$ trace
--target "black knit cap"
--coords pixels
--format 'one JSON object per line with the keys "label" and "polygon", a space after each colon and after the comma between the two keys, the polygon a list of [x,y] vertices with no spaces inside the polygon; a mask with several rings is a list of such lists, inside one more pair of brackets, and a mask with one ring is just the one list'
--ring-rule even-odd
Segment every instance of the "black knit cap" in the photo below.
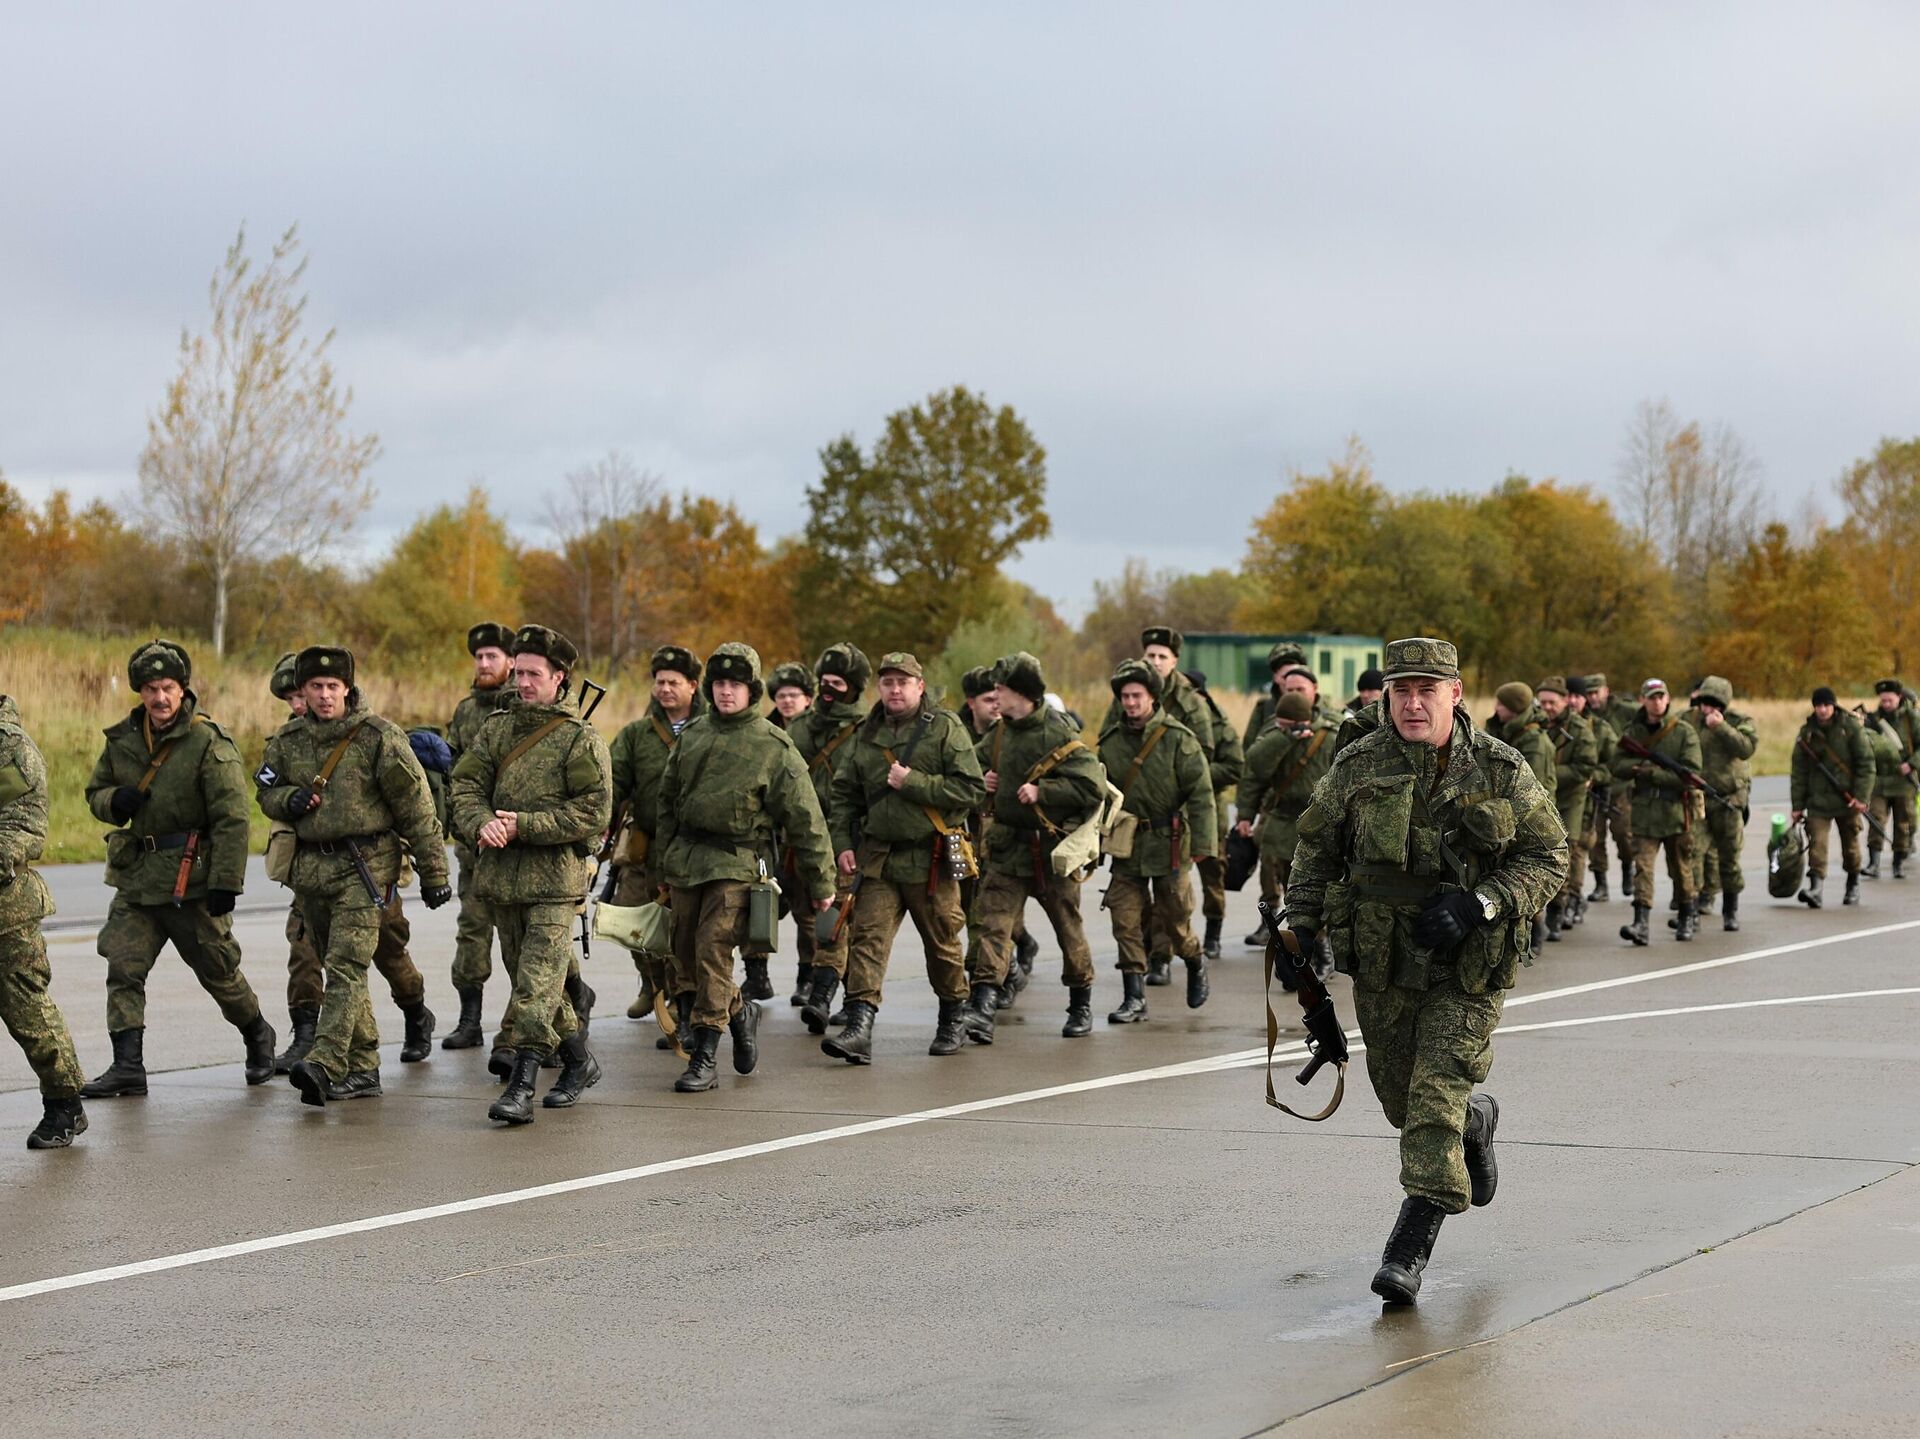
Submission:
{"label": "black knit cap", "polygon": [[129,658],[128,673],[130,687],[137,692],[144,684],[161,679],[171,679],[185,688],[191,681],[191,659],[183,648],[172,641],[156,638],[139,647]]}
{"label": "black knit cap", "polygon": [[685,647],[666,643],[653,651],[650,660],[650,675],[656,675],[664,670],[681,673],[692,683],[699,683],[703,669],[701,662]]}
{"label": "black knit cap", "polygon": [[1586,678],[1578,674],[1567,677],[1566,688],[1568,695],[1576,695],[1585,696],[1589,693]]}
{"label": "black knit cap", "polygon": [[1877,681],[1874,688],[1876,693],[1885,693],[1902,694],[1904,687],[1899,679],[1887,678]]}
{"label": "black knit cap", "polygon": [[849,642],[840,642],[828,647],[820,656],[814,667],[818,676],[834,675],[846,682],[849,700],[858,699],[872,676],[871,660],[856,646]]}
{"label": "black knit cap", "polygon": [[1157,625],[1146,627],[1141,633],[1141,644],[1143,649],[1149,646],[1158,645],[1166,647],[1176,655],[1180,653],[1185,639],[1181,632],[1169,626]]}
{"label": "black knit cap", "polygon": [[963,693],[967,699],[977,698],[994,688],[993,669],[989,666],[977,666],[965,672],[961,681]]}
{"label": "black knit cap", "polygon": [[1204,671],[1195,669],[1182,672],[1194,689],[1204,694],[1207,690],[1207,677]]}
{"label": "black knit cap", "polygon": [[1361,672],[1356,685],[1358,690],[1384,689],[1385,685],[1383,673],[1379,668],[1371,668]]}
{"label": "black knit cap", "polygon": [[1038,658],[1022,650],[1003,657],[993,667],[994,684],[1006,687],[1037,705],[1044,703],[1046,692],[1044,672]]}
{"label": "black knit cap", "polygon": [[1111,677],[1110,686],[1116,699],[1126,685],[1133,684],[1142,685],[1158,703],[1162,693],[1162,681],[1157,671],[1145,661],[1140,659],[1129,659],[1121,662]]}
{"label": "black knit cap", "polygon": [[578,649],[567,637],[552,628],[540,625],[522,625],[512,636],[511,655],[518,656],[524,654],[535,655],[546,659],[556,669],[571,673],[579,658]]}
{"label": "black knit cap", "polygon": [[1824,705],[1837,705],[1837,699],[1833,689],[1826,686],[1821,686],[1812,691],[1811,702],[1814,706]]}
{"label": "black knit cap", "polygon": [[299,688],[313,679],[323,677],[339,679],[350,688],[354,685],[355,663],[353,654],[343,647],[329,646],[310,646],[298,652],[294,665],[294,685]]}
{"label": "black knit cap", "polygon": [[514,630],[512,626],[491,622],[482,622],[468,629],[466,642],[469,655],[474,655],[482,648],[495,648],[511,654],[514,640]]}

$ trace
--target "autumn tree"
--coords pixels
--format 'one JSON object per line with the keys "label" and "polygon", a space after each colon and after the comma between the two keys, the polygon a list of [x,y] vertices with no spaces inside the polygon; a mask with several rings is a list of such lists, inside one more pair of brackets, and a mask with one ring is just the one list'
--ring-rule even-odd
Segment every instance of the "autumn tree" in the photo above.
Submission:
{"label": "autumn tree", "polygon": [[209,285],[210,323],[204,335],[182,332],[177,372],[158,411],[149,418],[147,444],[140,457],[136,509],[160,535],[175,540],[208,577],[212,599],[210,629],[216,656],[226,652],[232,584],[240,567],[275,560],[311,563],[338,547],[373,500],[369,469],[380,450],[376,435],[351,435],[346,426],[353,392],[339,388],[329,356],[334,332],[313,337],[305,330],[306,297],[300,290],[307,268],[295,227],[283,234],[263,268],[248,257],[243,226]]}
{"label": "autumn tree", "polygon": [[1374,479],[1371,456],[1357,438],[1350,438],[1346,452],[1322,474],[1291,471],[1286,488],[1254,522],[1242,570],[1251,592],[1240,614],[1242,628],[1281,631],[1330,631],[1357,627],[1357,587],[1374,563],[1379,524],[1391,501],[1387,491]]}
{"label": "autumn tree", "polygon": [[460,635],[480,620],[518,623],[520,604],[519,555],[504,518],[493,511],[486,489],[475,483],[460,506],[441,505],[418,518],[368,576],[359,595],[360,630],[369,646],[391,656],[429,660],[446,657],[450,636]]}
{"label": "autumn tree", "polygon": [[1735,567],[1726,627],[1709,638],[1702,653],[1706,670],[1727,676],[1741,692],[1776,695],[1805,694],[1812,685],[1856,683],[1873,678],[1886,660],[1874,637],[1872,620],[1860,607],[1850,585],[1834,581],[1846,573],[1843,542],[1834,531],[1822,531],[1799,543],[1784,524],[1769,523]]}
{"label": "autumn tree", "polygon": [[557,540],[571,592],[549,621],[577,640],[583,655],[613,666],[635,655],[640,645],[640,619],[647,593],[641,579],[650,543],[646,520],[656,511],[661,489],[659,478],[641,469],[624,453],[612,450],[602,459],[569,472],[546,504],[546,522]]}
{"label": "autumn tree", "polygon": [[644,649],[669,641],[685,644],[703,656],[725,641],[743,641],[755,647],[767,667],[799,656],[800,642],[790,591],[780,562],[760,542],[757,530],[729,503],[687,493],[676,504],[658,500],[647,519],[648,563],[634,579]]}
{"label": "autumn tree", "polygon": [[1837,487],[1847,511],[1835,553],[1841,556],[1891,673],[1905,673],[1920,657],[1920,634],[1913,616],[1913,599],[1920,590],[1920,440],[1883,439],[1872,456],[1856,462],[1841,475]]}

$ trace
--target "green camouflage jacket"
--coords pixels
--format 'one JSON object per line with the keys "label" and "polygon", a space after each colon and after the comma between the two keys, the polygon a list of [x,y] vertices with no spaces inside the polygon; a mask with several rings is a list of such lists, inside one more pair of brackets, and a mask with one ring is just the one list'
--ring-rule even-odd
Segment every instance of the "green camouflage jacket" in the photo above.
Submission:
{"label": "green camouflage jacket", "polygon": [[1387,706],[1384,698],[1370,703],[1336,721],[1336,735],[1332,744],[1335,757],[1351,743],[1381,727],[1387,718]]}
{"label": "green camouflage jacket", "polygon": [[[1250,750],[1257,738],[1261,736],[1272,722],[1280,693],[1277,686],[1270,685],[1267,691],[1259,696],[1241,736],[1243,751]],[[1314,720],[1325,722],[1339,732],[1347,719],[1363,714],[1381,703],[1376,701],[1351,715],[1333,705],[1323,696],[1316,696],[1314,703]]]}
{"label": "green camouflage jacket", "polygon": [[1568,707],[1563,709],[1558,719],[1545,723],[1545,732],[1552,746],[1555,799],[1563,824],[1571,834],[1583,830],[1587,795],[1601,766],[1599,746],[1594,727],[1587,717]]}
{"label": "green camouflage jacket", "polygon": [[[570,697],[554,705],[517,704],[494,710],[456,763],[451,776],[448,820],[458,840],[476,854],[475,894],[494,903],[576,902],[584,897],[591,881],[595,844],[609,824],[612,811],[611,763],[605,741],[579,715],[577,703]],[[499,810],[517,815],[518,835],[505,849],[480,848],[477,836]],[[506,763],[524,741],[556,718],[563,722]]]}
{"label": "green camouflage jacket", "polygon": [[129,716],[105,731],[106,743],[85,788],[89,808],[100,821],[119,826],[111,811],[111,797],[116,788],[137,786],[160,746],[172,744],[150,785],[146,802],[119,833],[109,835],[106,880],[132,903],[154,905],[170,902],[185,849],[183,844],[149,847],[149,842],[197,831],[200,836],[184,898],[202,899],[210,887],[237,894],[243,891],[249,844],[248,782],[238,749],[220,726],[199,713],[191,690],[168,730],[148,737],[145,710],[137,706]]}
{"label": "green camouflage jacket", "polygon": [[1298,824],[1312,798],[1316,786],[1332,765],[1338,728],[1318,714],[1309,721],[1306,734],[1300,735],[1272,723],[1257,737],[1247,755],[1246,771],[1238,791],[1238,818],[1257,822],[1261,856],[1269,859],[1290,860],[1296,844]]}
{"label": "green camouflage jacket", "polygon": [[[425,887],[447,885],[447,858],[428,783],[403,729],[357,704],[341,717],[328,721],[294,717],[268,740],[263,764],[254,777],[260,809],[271,819],[291,823],[300,842],[289,887],[302,894],[336,895],[362,883],[341,840],[356,838],[377,886],[382,889],[398,880],[404,843]],[[351,733],[353,737],[332,775],[318,807],[296,818],[288,804],[297,789],[310,786],[336,746]]]}
{"label": "green camouflage jacket", "polygon": [[[1198,692],[1178,669],[1164,680],[1158,707],[1187,728],[1199,741],[1203,754],[1210,754],[1216,745],[1210,702]],[[1102,735],[1123,718],[1117,696],[1111,703],[1099,730]]]}
{"label": "green camouflage jacket", "polygon": [[[1219,846],[1214,794],[1205,750],[1191,729],[1158,707],[1138,730],[1121,717],[1104,729],[1099,738],[1098,756],[1112,782],[1126,793],[1122,811],[1139,817],[1131,856],[1112,858],[1113,873],[1143,878],[1167,876],[1176,872],[1188,859],[1214,856]],[[1135,774],[1137,756],[1160,730],[1164,732]]]}
{"label": "green camouflage jacket", "polygon": [[[1790,788],[1792,809],[1823,817],[1839,816],[1849,810],[1843,789],[1862,803],[1870,803],[1876,780],[1876,765],[1863,727],[1853,715],[1837,709],[1832,720],[1824,727],[1810,714],[1799,731],[1793,751]],[[1806,746],[1844,782],[1837,787],[1807,755]]]}
{"label": "green camouflage jacket", "polygon": [[1697,733],[1680,712],[1671,708],[1665,718],[1654,722],[1640,708],[1622,733],[1610,767],[1616,781],[1631,786],[1630,832],[1636,837],[1669,838],[1688,829],[1688,806],[1685,781],[1674,773],[1628,752],[1623,746],[1631,741],[1676,761],[1697,772],[1701,771],[1701,752]]}
{"label": "green camouflage jacket", "polygon": [[1591,726],[1596,750],[1596,768],[1591,778],[1591,788],[1598,790],[1609,789],[1612,782],[1611,765],[1617,751],[1618,731],[1608,719],[1589,713],[1583,716]]}
{"label": "green camouflage jacket", "polygon": [[[934,866],[937,831],[925,810],[934,809],[949,829],[964,831],[971,817],[987,800],[979,765],[960,718],[928,701],[896,724],[877,702],[844,747],[845,759],[834,768],[829,825],[834,852],[857,850],[864,868],[878,850],[886,850],[879,878],[898,883],[926,882]],[[886,783],[890,767],[887,751],[912,771],[899,791]]]}
{"label": "green camouflage jacket", "polygon": [[1544,713],[1536,707],[1503,723],[1495,719],[1487,727],[1487,732],[1514,748],[1526,759],[1544,788],[1551,794],[1557,794],[1558,784],[1554,755],[1555,746],[1553,738],[1547,733]]}
{"label": "green camouflage jacket", "polygon": [[[1568,866],[1567,839],[1552,798],[1522,756],[1509,746],[1477,730],[1459,710],[1442,772],[1439,752],[1429,745],[1408,743],[1387,723],[1350,742],[1336,757],[1300,823],[1285,911],[1290,923],[1326,934],[1337,966],[1369,990],[1429,988],[1435,968],[1451,962],[1465,991],[1479,994],[1513,986],[1518,964],[1530,960],[1531,921],[1561,889]],[[1414,941],[1414,927],[1423,903],[1436,891],[1477,890],[1498,905],[1497,919],[1476,929],[1451,954],[1432,951]]]}
{"label": "green camouflage jacket", "polygon": [[[623,814],[623,824],[653,837],[657,828],[659,787],[670,755],[677,743],[670,722],[657,701],[650,699],[644,715],[622,728],[610,746],[614,809]],[[689,724],[708,710],[703,695],[696,691],[689,714]]]}
{"label": "green camouflage jacket", "polygon": [[484,689],[476,685],[471,688],[470,694],[458,703],[445,733],[456,762],[473,743],[486,719],[496,712],[517,702],[517,692],[510,679],[496,688]]}
{"label": "green camouflage jacket", "polygon": [[1696,730],[1700,742],[1703,778],[1736,807],[1745,807],[1748,802],[1750,783],[1749,760],[1757,745],[1757,731],[1753,721],[1739,711],[1727,710],[1719,724],[1711,726],[1705,722],[1703,707],[1687,709],[1684,717]]}
{"label": "green camouflage jacket", "polygon": [[11,696],[0,696],[0,932],[36,922],[56,912],[50,890],[30,864],[42,854],[48,831],[48,801],[45,764],[40,752],[23,727],[17,707]]}
{"label": "green camouflage jacket", "polygon": [[[1216,796],[1223,795],[1237,785],[1244,771],[1245,749],[1241,738],[1234,733],[1223,712],[1209,693],[1196,691],[1208,710],[1214,733],[1214,742],[1207,755],[1213,789]],[[1218,817],[1223,825],[1225,821],[1225,804],[1215,801]]]}
{"label": "green camouflage jacket", "polygon": [[1920,712],[1911,702],[1903,700],[1889,715],[1876,710],[1870,712],[1872,731],[1884,737],[1892,749],[1892,763],[1879,767],[1874,793],[1888,797],[1911,796],[1917,792],[1916,774],[1901,774],[1899,767],[1903,761],[1915,770],[1920,768]]}
{"label": "green camouflage jacket", "polygon": [[823,814],[830,812],[833,787],[838,771],[850,755],[854,734],[863,717],[850,706],[830,703],[823,696],[788,731],[805,765]]}
{"label": "green camouflage jacket", "polygon": [[[1042,703],[1020,721],[1003,718],[985,731],[976,748],[981,772],[998,771],[998,786],[990,801],[991,815],[982,865],[997,872],[1027,879],[1051,879],[1045,862],[1058,838],[1089,820],[1105,800],[1105,772],[1095,752],[1065,715]],[[1039,795],[1038,808],[1021,804],[1015,796],[1041,761],[1072,740],[1077,745],[1036,782]]]}

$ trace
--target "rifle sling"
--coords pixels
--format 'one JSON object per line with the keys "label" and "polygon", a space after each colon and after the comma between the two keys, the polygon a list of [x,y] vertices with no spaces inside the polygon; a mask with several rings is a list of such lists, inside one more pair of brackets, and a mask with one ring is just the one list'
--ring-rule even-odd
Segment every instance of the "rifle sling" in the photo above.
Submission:
{"label": "rifle sling", "polygon": [[316,791],[323,791],[329,783],[332,775],[342,760],[350,744],[367,722],[363,719],[355,724],[331,751],[309,787]]}
{"label": "rifle sling", "polygon": [[1286,794],[1298,780],[1326,738],[1328,730],[1320,729],[1315,732],[1306,752],[1268,796],[1260,811],[1262,815],[1272,813]]}
{"label": "rifle sling", "polygon": [[567,722],[568,716],[563,715],[553,717],[535,729],[511,749],[495,771],[495,781],[497,785],[500,776],[537,743]]}
{"label": "rifle sling", "polygon": [[[159,770],[181,740],[185,737],[185,733],[164,741],[156,751],[153,742],[150,722],[143,716],[142,722],[144,735],[152,757],[145,771],[135,787],[142,794],[148,793],[152,783]],[[189,721],[188,731],[203,722],[202,717],[196,712]]]}

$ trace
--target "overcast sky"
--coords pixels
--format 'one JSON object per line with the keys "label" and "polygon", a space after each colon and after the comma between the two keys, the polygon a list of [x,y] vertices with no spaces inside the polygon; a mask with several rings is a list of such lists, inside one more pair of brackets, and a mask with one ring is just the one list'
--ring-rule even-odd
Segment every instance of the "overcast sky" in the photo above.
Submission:
{"label": "overcast sky", "polygon": [[1788,515],[1884,434],[1920,434],[1920,6],[1900,5],[975,4],[6,6],[0,19],[0,467],[30,494],[124,495],[183,326],[203,322],[207,279],[242,220],[262,250],[293,220],[308,243],[313,317],[338,328],[336,360],[386,449],[364,545],[381,546],[421,508],[481,479],[533,531],[541,492],[568,469],[619,447],[674,485],[731,497],[770,539],[799,529],[820,444],[956,381],[1018,408],[1048,447],[1054,539],[1028,550],[1014,570],[1073,613],[1128,553],[1186,569],[1238,563],[1246,525],[1291,467],[1316,468],[1357,432],[1391,488],[1486,488],[1510,469],[1609,487],[1632,408],[1649,396],[1742,434]]}

